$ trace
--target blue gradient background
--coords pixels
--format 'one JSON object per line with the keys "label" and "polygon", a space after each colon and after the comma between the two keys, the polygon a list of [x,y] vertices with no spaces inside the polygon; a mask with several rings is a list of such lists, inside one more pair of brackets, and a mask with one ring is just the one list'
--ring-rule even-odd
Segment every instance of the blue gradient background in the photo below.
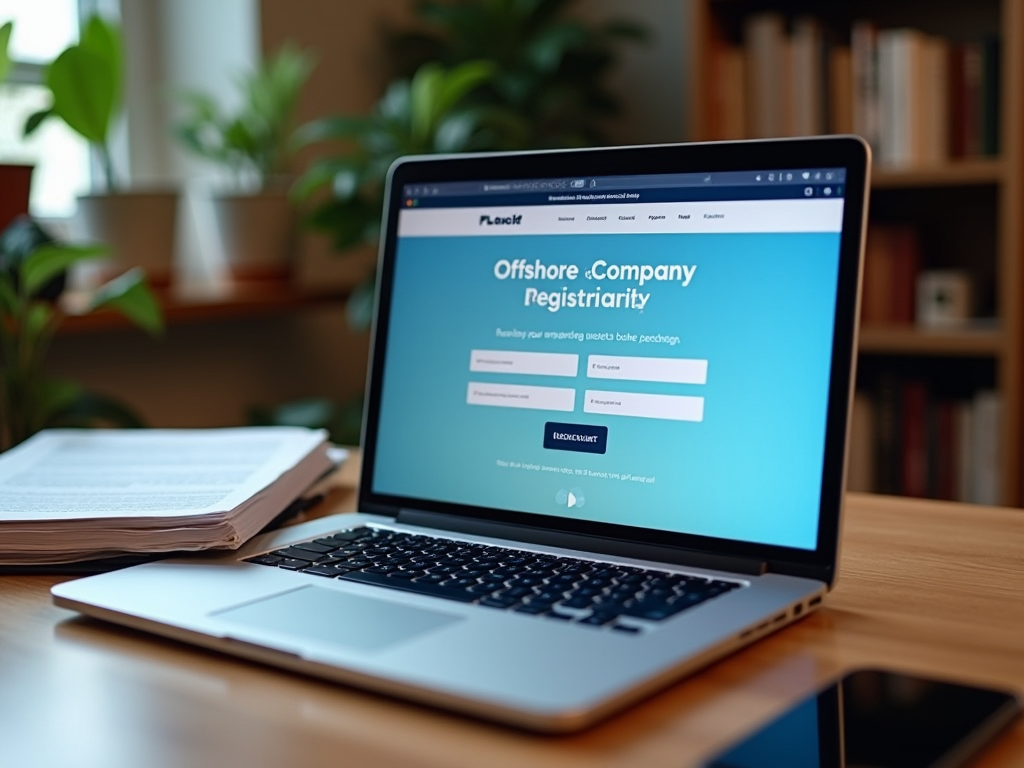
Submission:
{"label": "blue gradient background", "polygon": [[[809,549],[816,546],[840,234],[769,234],[420,237],[401,239],[398,244],[373,485],[375,492]],[[587,280],[584,272],[599,258],[622,264],[697,264],[691,285],[651,282],[638,289],[652,294],[643,310],[524,307],[525,288],[618,291],[637,286],[631,283]],[[704,420],[700,423],[585,414],[583,393],[586,388],[705,396]],[[587,354],[699,358],[709,360],[706,386],[586,379]],[[470,380],[577,388],[575,413],[467,405],[467,385]],[[578,378],[472,373],[468,370],[471,349],[499,349],[580,354]],[[548,420],[608,426],[607,453],[598,455],[543,449],[543,425]],[[678,335],[679,345],[503,339],[494,334],[497,329]],[[501,258],[578,264],[581,276],[575,281],[497,280],[492,269]],[[652,484],[498,467],[497,460],[655,477]],[[558,490],[582,487],[587,503],[571,510],[554,502]]]}

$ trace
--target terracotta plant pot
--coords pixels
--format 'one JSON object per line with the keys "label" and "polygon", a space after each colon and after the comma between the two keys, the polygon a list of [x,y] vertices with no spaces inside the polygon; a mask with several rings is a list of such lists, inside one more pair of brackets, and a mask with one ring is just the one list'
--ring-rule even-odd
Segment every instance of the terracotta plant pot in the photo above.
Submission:
{"label": "terracotta plant pot", "polygon": [[264,192],[251,195],[215,195],[212,201],[221,246],[233,279],[244,282],[288,279],[291,273],[295,215],[285,192]]}
{"label": "terracotta plant pot", "polygon": [[177,192],[159,191],[155,192],[129,192],[112,195],[89,195],[78,198],[78,213],[76,219],[80,230],[78,234],[86,241],[105,244],[111,248],[111,258],[108,271],[120,273],[137,265],[145,270],[149,283],[158,288],[170,285],[173,272],[177,213],[179,196]]}
{"label": "terracotta plant pot", "polygon": [[29,212],[29,205],[31,181],[33,165],[9,164],[0,164],[0,232],[18,216]]}

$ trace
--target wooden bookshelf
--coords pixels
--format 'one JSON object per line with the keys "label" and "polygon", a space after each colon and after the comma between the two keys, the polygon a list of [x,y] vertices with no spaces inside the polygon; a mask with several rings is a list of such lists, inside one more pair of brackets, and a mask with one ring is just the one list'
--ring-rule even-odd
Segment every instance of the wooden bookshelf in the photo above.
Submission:
{"label": "wooden bookshelf", "polygon": [[[975,314],[990,318],[991,325],[960,330],[926,330],[910,325],[864,325],[860,334],[861,371],[890,369],[925,379],[927,387],[941,389],[963,377],[977,376],[976,388],[995,391],[1002,405],[994,443],[999,477],[996,501],[1024,507],[1024,486],[1021,481],[1024,452],[1024,226],[1024,0],[977,0],[970,5],[952,0],[909,0],[903,4],[868,0],[826,4],[803,0],[697,0],[693,5],[691,32],[692,73],[691,136],[695,140],[757,137],[766,123],[764,109],[752,120],[751,105],[770,103],[749,90],[762,68],[751,66],[751,56],[764,56],[763,38],[752,36],[760,15],[775,14],[774,31],[782,30],[787,61],[797,61],[797,30],[808,16],[820,27],[824,48],[818,94],[825,92],[824,132],[850,115],[826,100],[837,94],[858,99],[855,79],[845,91],[836,64],[835,47],[847,46],[852,59],[851,31],[857,21],[868,20],[892,42],[896,30],[918,30],[908,35],[958,55],[971,46],[993,52],[984,63],[993,79],[982,81],[983,95],[978,101],[960,101],[955,86],[948,91],[949,101],[931,115],[945,114],[950,122],[931,145],[941,156],[886,165],[890,152],[877,152],[872,177],[871,224],[914,226],[921,231],[921,268],[965,270],[971,277],[976,299]],[[982,116],[996,136],[980,150],[961,151],[952,133],[973,119],[964,106],[986,103],[998,107]],[[744,95],[719,86],[738,72]],[[791,107],[800,87],[791,80],[782,89]],[[951,62],[940,77],[963,76]],[[912,88],[906,98],[919,107],[925,103]],[[789,126],[800,124],[800,111],[783,122]],[[927,131],[929,122],[907,117]],[[925,82],[917,68],[912,83]],[[796,135],[798,129],[770,135]]]}
{"label": "wooden bookshelf", "polygon": [[[288,283],[268,283],[247,286],[226,287],[215,290],[195,290],[158,294],[166,323],[170,327],[183,324],[221,322],[283,314],[331,306],[341,306],[350,294],[347,290],[315,292],[298,288]],[[69,299],[69,315],[61,327],[60,333],[79,334],[134,328],[132,324],[119,314],[110,310],[100,310],[88,315],[74,315],[77,297],[73,295]]]}
{"label": "wooden bookshelf", "polygon": [[918,356],[985,357],[996,357],[1003,353],[1004,337],[1001,331],[988,329],[976,330],[939,331],[918,329],[912,326],[862,326],[859,337],[859,349],[861,353]]}
{"label": "wooden bookshelf", "polygon": [[953,161],[943,165],[905,170],[877,169],[873,172],[872,184],[875,189],[885,189],[954,186],[972,186],[1002,183],[1005,172],[1005,162],[999,158],[979,159]]}

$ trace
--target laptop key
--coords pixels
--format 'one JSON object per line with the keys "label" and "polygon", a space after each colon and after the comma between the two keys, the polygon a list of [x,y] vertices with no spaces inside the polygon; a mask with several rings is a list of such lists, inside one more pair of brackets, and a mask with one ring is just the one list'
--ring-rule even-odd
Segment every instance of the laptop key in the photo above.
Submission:
{"label": "laptop key", "polygon": [[289,547],[272,552],[272,554],[289,559],[303,560],[307,562],[312,562],[320,557],[320,553],[311,552],[307,550],[299,549],[295,547]]}
{"label": "laptop key", "polygon": [[292,545],[294,548],[303,550],[318,554],[322,554],[337,549],[337,546],[315,543],[317,542],[304,542]]}
{"label": "laptop key", "polygon": [[283,559],[275,565],[280,568],[290,570],[299,570],[312,566],[308,560],[290,559]]}
{"label": "laptop key", "polygon": [[437,584],[450,578],[447,574],[436,574],[430,573],[415,579],[416,583],[429,584]]}
{"label": "laptop key", "polygon": [[394,579],[392,575],[369,573],[362,571],[353,571],[339,576],[341,580],[373,585],[468,603],[476,601],[476,597],[463,589],[455,589],[432,583],[427,583],[417,580]]}
{"label": "laptop key", "polygon": [[[517,598],[488,596],[479,600],[479,604],[482,605],[503,609],[509,608],[519,602]],[[470,595],[473,599],[475,596]]]}
{"label": "laptop key", "polygon": [[267,554],[245,559],[245,562],[249,562],[257,564],[268,565],[276,565],[285,559],[277,555]]}
{"label": "laptop key", "polygon": [[549,610],[549,605],[544,603],[524,603],[514,608],[513,611],[532,615],[543,614]]}
{"label": "laptop key", "polygon": [[566,621],[570,621],[574,618],[571,615],[560,613],[554,610],[551,610],[546,613],[542,614],[547,618],[551,618]]}
{"label": "laptop key", "polygon": [[346,568],[341,568],[325,565],[314,565],[309,567],[302,569],[301,573],[308,573],[332,578],[348,571]]}
{"label": "laptop key", "polygon": [[365,572],[379,574],[390,574],[399,570],[399,566],[394,564],[385,564],[381,565],[377,565],[371,566],[365,569]]}
{"label": "laptop key", "polygon": [[[340,545],[348,542],[352,542],[369,536],[371,532],[370,529],[362,528],[350,531],[338,533],[325,538],[333,541]],[[319,539],[316,541],[326,543],[323,539]]]}

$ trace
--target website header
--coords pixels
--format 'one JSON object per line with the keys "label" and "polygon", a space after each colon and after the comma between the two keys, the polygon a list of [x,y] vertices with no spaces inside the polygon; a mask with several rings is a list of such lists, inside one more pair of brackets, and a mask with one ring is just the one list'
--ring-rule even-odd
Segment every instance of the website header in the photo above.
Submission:
{"label": "website header", "polygon": [[399,213],[398,237],[432,237],[451,236],[625,234],[788,233],[841,232],[843,199],[730,201],[707,201],[695,203],[650,203],[632,204],[532,206],[499,206],[452,208],[403,208]]}

